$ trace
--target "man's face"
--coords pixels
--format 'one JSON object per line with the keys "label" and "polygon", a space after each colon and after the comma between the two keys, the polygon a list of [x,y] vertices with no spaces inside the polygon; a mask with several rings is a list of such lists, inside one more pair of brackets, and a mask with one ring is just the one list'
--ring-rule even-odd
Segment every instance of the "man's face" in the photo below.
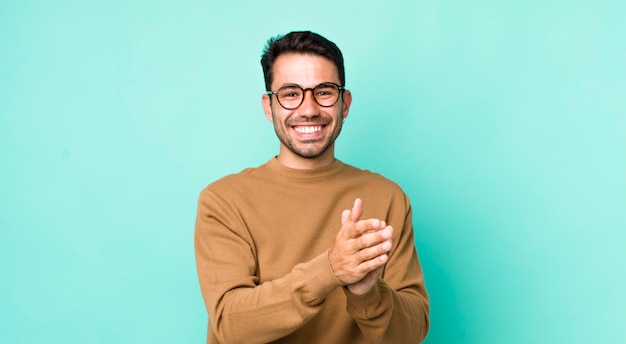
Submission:
{"label": "man's face", "polygon": [[[350,91],[346,91],[333,106],[323,107],[316,103],[311,91],[306,91],[301,105],[294,110],[286,110],[278,102],[275,95],[264,95],[262,103],[267,119],[273,122],[276,134],[281,142],[280,157],[293,160],[310,159],[317,159],[327,161],[334,161],[334,142],[341,130],[343,119],[347,117],[351,99]],[[305,89],[314,87],[325,82],[340,83],[336,66],[330,60],[316,55],[294,54],[282,54],[275,60],[273,71],[272,91],[276,91],[281,87],[288,84],[296,84]]]}

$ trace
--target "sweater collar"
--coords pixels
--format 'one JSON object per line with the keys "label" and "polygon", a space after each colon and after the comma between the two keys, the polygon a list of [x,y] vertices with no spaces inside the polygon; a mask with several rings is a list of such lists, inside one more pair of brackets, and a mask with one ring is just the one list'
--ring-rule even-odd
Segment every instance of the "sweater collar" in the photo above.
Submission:
{"label": "sweater collar", "polygon": [[291,179],[304,180],[315,180],[328,178],[340,172],[345,165],[341,161],[337,159],[330,165],[313,169],[296,169],[284,166],[280,163],[276,157],[274,157],[267,162],[267,167],[274,172],[280,175]]}

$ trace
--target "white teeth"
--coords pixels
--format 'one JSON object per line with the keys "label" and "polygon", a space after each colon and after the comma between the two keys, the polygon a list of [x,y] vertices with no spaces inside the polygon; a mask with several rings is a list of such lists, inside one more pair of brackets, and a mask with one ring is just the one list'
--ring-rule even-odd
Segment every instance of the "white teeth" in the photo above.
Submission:
{"label": "white teeth", "polygon": [[297,132],[307,134],[321,131],[322,127],[323,126],[295,126],[294,128]]}

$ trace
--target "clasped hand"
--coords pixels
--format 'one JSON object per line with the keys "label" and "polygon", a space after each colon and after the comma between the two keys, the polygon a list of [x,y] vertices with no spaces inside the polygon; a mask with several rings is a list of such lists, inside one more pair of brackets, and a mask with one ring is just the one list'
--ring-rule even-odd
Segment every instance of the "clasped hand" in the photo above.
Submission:
{"label": "clasped hand", "polygon": [[336,237],[336,241],[329,251],[329,260],[336,277],[352,292],[356,294],[365,294],[373,287],[383,266],[389,259],[388,254],[392,246],[392,240],[393,228],[380,219],[373,219],[361,220],[362,210],[362,199],[356,198],[352,210],[344,210],[342,214],[342,226]]}

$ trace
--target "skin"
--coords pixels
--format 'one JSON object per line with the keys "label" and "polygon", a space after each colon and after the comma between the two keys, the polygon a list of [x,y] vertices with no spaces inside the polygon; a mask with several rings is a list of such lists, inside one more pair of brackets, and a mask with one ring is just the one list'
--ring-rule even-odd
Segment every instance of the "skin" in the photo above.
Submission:
{"label": "skin", "polygon": [[[294,110],[287,110],[281,107],[276,98],[272,99],[265,93],[262,98],[262,105],[267,119],[273,123],[275,131],[280,141],[280,148],[277,160],[285,166],[296,169],[312,169],[330,165],[335,161],[334,150],[334,143],[341,130],[343,120],[347,118],[352,99],[351,91],[346,90],[335,105],[331,107],[323,107],[317,104],[313,98],[312,93],[307,91],[302,104]],[[353,293],[361,295],[369,292],[376,283],[379,273],[388,259],[388,253],[391,248],[393,228],[380,219],[371,219],[361,220],[363,206],[361,200],[357,198],[351,210],[344,210],[341,219],[342,225],[328,254],[330,265],[338,279]],[[273,67],[273,78],[271,89],[276,90],[286,84],[297,84],[304,88],[314,87],[322,82],[332,82],[340,84],[337,69],[333,62],[323,57],[314,54],[281,54],[276,60]],[[302,133],[302,127],[316,128],[314,132]]]}
{"label": "skin", "polygon": [[[287,110],[281,107],[273,94],[271,100],[270,95],[264,94],[262,100],[262,105],[267,119],[273,123],[275,131],[280,141],[280,150],[277,159],[283,165],[296,169],[310,169],[328,166],[334,162],[334,142],[341,130],[343,120],[347,117],[352,98],[351,92],[346,90],[335,105],[331,107],[321,107],[314,100],[311,92],[306,92],[303,103],[297,108],[293,110]],[[276,90],[286,84],[298,84],[304,88],[313,87],[323,82],[332,82],[340,84],[336,66],[329,60],[320,56],[297,54],[282,54],[276,60],[272,69],[273,75],[272,90]],[[303,126],[316,127],[322,125],[321,131],[307,134],[301,133],[295,130]]]}
{"label": "skin", "polygon": [[343,282],[352,293],[360,295],[365,294],[370,291],[375,284],[382,268],[389,258],[388,253],[392,247],[392,240],[393,228],[389,226],[382,220],[376,219],[360,220],[362,212],[362,199],[356,198],[352,210],[344,210],[342,216],[342,227],[337,235],[335,243],[329,251],[329,261],[338,279]]}

